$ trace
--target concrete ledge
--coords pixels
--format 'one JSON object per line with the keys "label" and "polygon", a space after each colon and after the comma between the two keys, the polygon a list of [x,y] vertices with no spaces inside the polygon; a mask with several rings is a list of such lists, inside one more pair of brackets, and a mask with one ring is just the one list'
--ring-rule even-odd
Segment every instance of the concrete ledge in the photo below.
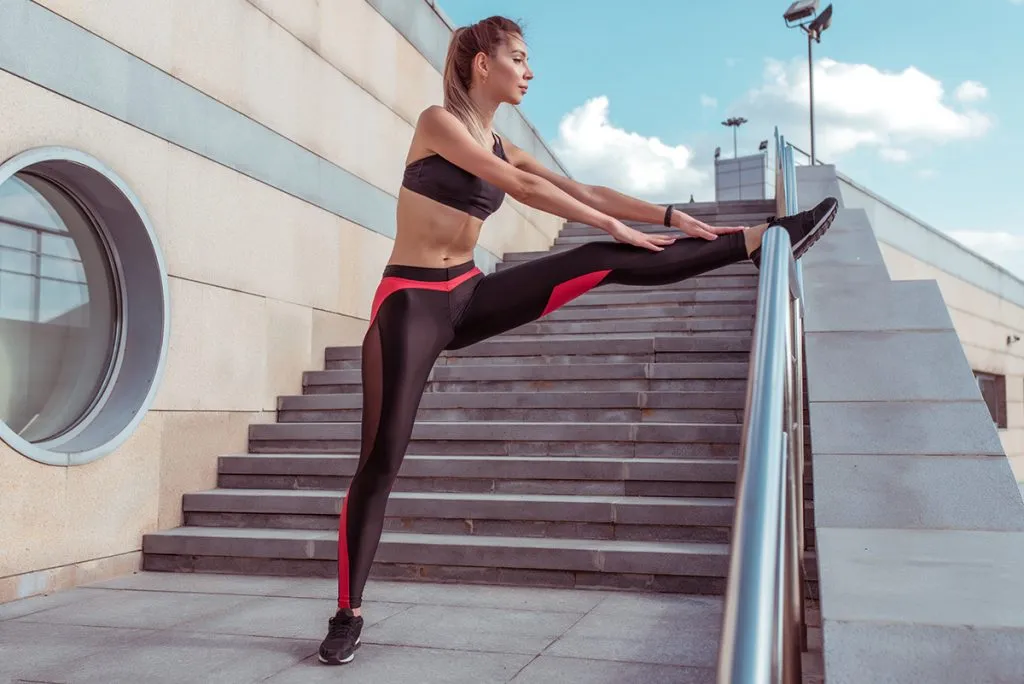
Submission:
{"label": "concrete ledge", "polygon": [[887,332],[900,331],[956,331],[935,281],[895,281],[869,282],[852,289],[846,282],[811,279],[804,282],[804,294],[807,307],[816,313],[806,320],[806,333],[874,330]]}
{"label": "concrete ledge", "polygon": [[[918,401],[896,402],[869,401],[861,402],[820,402],[809,388],[810,420],[814,454],[992,455],[1006,458],[986,405],[980,400],[955,402],[928,402]],[[808,363],[808,373],[812,372],[812,363]]]}
{"label": "concrete ledge", "polygon": [[[862,209],[842,209],[835,227],[803,260],[806,313],[806,366],[815,494],[815,518],[824,646],[825,681],[861,684],[867,682],[927,682],[931,684],[1024,681],[1024,504],[999,438],[934,281],[891,283],[866,211]],[[840,196],[841,188],[833,167],[798,169],[800,206],[812,206],[828,194]]]}
{"label": "concrete ledge", "polygon": [[[982,531],[818,528],[817,547],[825,556],[820,560],[819,579],[832,585],[830,595],[822,600],[822,619],[898,624],[903,623],[1024,629],[1024,612],[1019,610],[1019,600],[1006,600],[1024,594],[1024,575],[1018,571],[1024,564],[1024,533]],[[1024,651],[1018,654],[1024,666]]]}
{"label": "concrete ledge", "polygon": [[980,629],[964,626],[944,626],[849,622],[827,620],[823,629],[826,680],[829,684],[906,683],[1004,684],[1021,681],[1021,654],[1024,650],[1024,631],[1013,629]]}
{"label": "concrete ledge", "polygon": [[[1007,516],[1021,500],[1007,460],[999,457],[894,455],[815,454],[814,458],[815,480],[815,523],[820,528],[961,529],[1024,531],[1024,517]],[[964,487],[966,481],[975,486]]]}
{"label": "concrete ledge", "polygon": [[[809,355],[808,384],[818,401],[975,401],[981,399],[980,389],[973,382],[973,374],[965,358],[962,345],[954,331],[851,332],[835,333],[807,333],[805,344]],[[941,368],[944,372],[936,373],[935,368]]]}

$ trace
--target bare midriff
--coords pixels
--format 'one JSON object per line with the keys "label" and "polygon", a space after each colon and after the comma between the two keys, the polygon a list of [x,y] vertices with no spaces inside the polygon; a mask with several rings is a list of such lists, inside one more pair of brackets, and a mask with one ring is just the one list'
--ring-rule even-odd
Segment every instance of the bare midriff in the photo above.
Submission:
{"label": "bare midriff", "polygon": [[483,221],[464,212],[418,194],[403,187],[399,192],[397,215],[397,233],[392,253],[388,263],[393,264],[433,268],[445,268],[454,266],[471,260],[479,237]]}

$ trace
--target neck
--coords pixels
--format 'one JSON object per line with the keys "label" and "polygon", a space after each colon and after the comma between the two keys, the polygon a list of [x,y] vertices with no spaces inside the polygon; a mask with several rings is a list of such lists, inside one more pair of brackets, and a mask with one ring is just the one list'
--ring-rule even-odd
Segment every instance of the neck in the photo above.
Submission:
{"label": "neck", "polygon": [[490,131],[492,128],[494,116],[501,103],[484,95],[477,89],[471,89],[469,96],[475,107],[485,130]]}

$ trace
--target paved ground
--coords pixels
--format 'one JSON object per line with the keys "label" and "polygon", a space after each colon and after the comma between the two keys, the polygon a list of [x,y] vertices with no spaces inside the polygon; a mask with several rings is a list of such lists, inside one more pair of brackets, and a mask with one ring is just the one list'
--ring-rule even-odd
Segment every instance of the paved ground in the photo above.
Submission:
{"label": "paved ground", "polygon": [[363,643],[353,664],[339,667],[321,666],[314,655],[333,610],[336,582],[329,580],[149,573],[140,574],[39,598],[0,605],[0,682],[97,683],[268,683],[479,684],[514,682],[518,684],[691,684],[713,682],[721,615],[721,599],[625,593],[388,582],[370,582],[365,594]]}

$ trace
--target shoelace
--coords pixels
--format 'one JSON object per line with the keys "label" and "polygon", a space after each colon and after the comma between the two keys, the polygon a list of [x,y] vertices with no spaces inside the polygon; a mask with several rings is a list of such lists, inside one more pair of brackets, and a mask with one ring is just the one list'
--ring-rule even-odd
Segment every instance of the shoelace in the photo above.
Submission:
{"label": "shoelace", "polygon": [[356,621],[355,618],[345,618],[333,617],[329,619],[329,625],[328,638],[332,639],[346,639],[350,637],[354,630]]}

